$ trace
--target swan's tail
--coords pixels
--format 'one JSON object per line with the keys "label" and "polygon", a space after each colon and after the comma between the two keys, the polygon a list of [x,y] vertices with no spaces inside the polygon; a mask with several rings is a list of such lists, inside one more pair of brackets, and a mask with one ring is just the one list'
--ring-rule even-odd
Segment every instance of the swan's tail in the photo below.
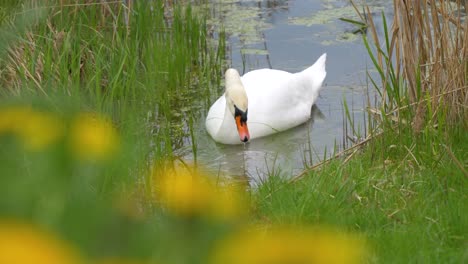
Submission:
{"label": "swan's tail", "polygon": [[312,105],[317,98],[322,87],[323,82],[326,76],[325,63],[326,65],[326,53],[322,54],[314,64],[301,72],[297,73],[297,80],[302,83],[303,83],[302,88],[302,95],[309,99]]}
{"label": "swan's tail", "polygon": [[326,63],[326,59],[327,53],[323,53],[317,60],[313,65],[301,72],[301,75],[303,75],[303,77],[309,84],[312,89],[313,90],[317,92],[321,89],[322,85],[323,82],[326,76],[326,68],[325,70]]}

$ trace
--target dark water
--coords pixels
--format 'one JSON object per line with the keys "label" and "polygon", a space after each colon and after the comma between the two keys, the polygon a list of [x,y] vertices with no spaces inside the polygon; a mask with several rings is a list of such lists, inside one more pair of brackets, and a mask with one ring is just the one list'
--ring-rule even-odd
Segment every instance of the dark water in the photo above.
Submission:
{"label": "dark water", "polygon": [[[229,59],[227,63],[241,72],[262,68],[272,68],[295,72],[310,66],[323,53],[327,52],[327,76],[319,98],[316,103],[321,114],[316,112],[315,117],[310,122],[285,132],[261,139],[256,139],[245,145],[230,146],[215,143],[206,133],[203,118],[197,125],[197,160],[214,171],[224,175],[249,179],[254,183],[259,181],[274,170],[287,177],[301,172],[306,164],[316,163],[334,150],[343,148],[346,137],[365,136],[365,120],[364,111],[369,93],[372,99],[374,92],[367,89],[366,69],[373,68],[360,35],[351,33],[357,28],[338,19],[344,17],[359,20],[348,1],[330,0],[250,1],[220,0],[211,0],[209,7],[213,18],[209,21],[215,29],[222,25],[228,35],[229,43]],[[381,25],[380,13],[390,11],[391,1],[362,1],[371,6],[374,13],[376,24]],[[350,109],[358,135],[345,128],[343,104],[344,99]],[[193,160],[193,153],[187,152],[184,158]],[[220,87],[218,97],[222,94],[224,87]]]}

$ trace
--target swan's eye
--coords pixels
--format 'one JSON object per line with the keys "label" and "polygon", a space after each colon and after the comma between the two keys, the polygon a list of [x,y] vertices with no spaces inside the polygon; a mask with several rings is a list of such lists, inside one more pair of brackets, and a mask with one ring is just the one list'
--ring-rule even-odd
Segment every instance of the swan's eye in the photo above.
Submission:
{"label": "swan's eye", "polygon": [[245,111],[245,112],[241,110],[234,105],[235,111],[235,117],[240,116],[241,118],[241,123],[246,123],[247,121],[247,116],[248,110]]}

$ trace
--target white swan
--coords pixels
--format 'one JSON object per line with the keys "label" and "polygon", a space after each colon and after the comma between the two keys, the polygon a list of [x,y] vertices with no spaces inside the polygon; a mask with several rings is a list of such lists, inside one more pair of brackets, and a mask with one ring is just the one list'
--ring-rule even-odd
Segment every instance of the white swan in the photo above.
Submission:
{"label": "white swan", "polygon": [[326,54],[323,54],[312,66],[298,73],[294,74],[279,70],[265,69],[251,71],[241,77],[236,69],[228,69],[225,74],[226,84],[225,94],[218,99],[211,107],[206,118],[206,128],[211,137],[217,142],[225,144],[239,144],[250,139],[266,136],[298,126],[311,118],[311,109],[317,98],[326,74],[325,68]]}

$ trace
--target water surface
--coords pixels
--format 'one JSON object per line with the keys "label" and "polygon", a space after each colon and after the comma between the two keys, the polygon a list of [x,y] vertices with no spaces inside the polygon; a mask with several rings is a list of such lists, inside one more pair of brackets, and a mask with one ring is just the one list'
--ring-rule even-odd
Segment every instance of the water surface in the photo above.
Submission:
{"label": "water surface", "polygon": [[[269,137],[252,140],[249,144],[233,146],[218,144],[213,141],[206,132],[204,126],[204,118],[200,119],[196,126],[197,146],[197,160],[214,171],[224,175],[250,179],[253,184],[260,181],[273,171],[287,177],[301,172],[305,166],[318,162],[334,150],[342,148],[347,136],[356,137],[351,131],[344,128],[344,119],[343,100],[346,100],[355,121],[355,127],[364,137],[364,110],[367,100],[366,70],[372,66],[359,34],[353,34],[354,26],[339,20],[343,17],[359,20],[349,1],[331,0],[292,0],[262,1],[212,0],[208,7],[211,14],[210,24],[215,31],[222,27],[227,33],[229,44],[228,65],[237,69],[242,73],[261,68],[271,68],[294,72],[300,71],[313,64],[321,54],[327,53],[327,76],[316,104],[319,110],[311,121],[293,129]],[[380,12],[390,10],[391,1],[364,1],[371,6],[375,16],[376,24],[381,25]],[[212,102],[223,93],[225,87],[219,87],[218,94],[212,97]],[[193,159],[193,154],[187,151],[184,158]]]}

